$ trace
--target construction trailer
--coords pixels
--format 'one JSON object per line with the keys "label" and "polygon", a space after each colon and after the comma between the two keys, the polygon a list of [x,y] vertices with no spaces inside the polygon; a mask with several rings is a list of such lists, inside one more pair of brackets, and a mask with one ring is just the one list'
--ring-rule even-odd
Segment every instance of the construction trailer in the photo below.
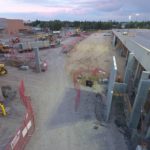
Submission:
{"label": "construction trailer", "polygon": [[18,45],[18,49],[19,47],[18,51],[21,52],[28,50],[33,50],[33,49],[38,47],[38,48],[42,49],[40,48],[48,48],[50,45],[49,41],[32,41],[34,42],[29,42],[19,43]]}
{"label": "construction trailer", "polygon": [[58,46],[60,46],[60,41],[51,42],[48,40],[41,40],[43,41],[39,41],[25,42],[19,43],[16,45],[15,46],[18,50],[18,52],[22,52],[32,50],[38,47],[39,49],[50,48],[54,48]]}
{"label": "construction trailer", "polygon": [[[115,48],[116,48],[120,55],[120,57],[124,57],[125,59],[125,63],[123,79],[123,83],[126,84],[126,94],[124,94],[124,101],[126,105],[126,110],[121,111],[125,111],[126,117],[126,122],[128,126],[129,129],[131,129],[132,138],[134,143],[134,147],[135,147],[139,144],[139,140],[141,144],[141,141],[145,141],[148,146],[148,149],[150,145],[148,144],[147,143],[150,143],[150,62],[149,64],[150,58],[150,49],[147,48],[143,46],[144,42],[143,43],[142,45],[137,42],[135,37],[135,41],[129,34],[122,34],[126,31],[118,30],[113,30],[113,36],[112,43]],[[141,32],[135,30],[131,32]],[[145,40],[143,38],[142,41],[144,41]]]}

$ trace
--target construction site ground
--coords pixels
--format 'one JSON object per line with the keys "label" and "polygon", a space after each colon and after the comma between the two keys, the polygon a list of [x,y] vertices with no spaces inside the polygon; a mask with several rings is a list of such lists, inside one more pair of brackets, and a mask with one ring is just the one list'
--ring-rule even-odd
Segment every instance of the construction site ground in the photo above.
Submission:
{"label": "construction site ground", "polygon": [[14,83],[13,81],[15,80],[10,80],[10,78],[9,77],[7,81],[7,77],[1,77],[0,80],[0,85],[3,86],[11,86],[12,89],[17,92],[16,95],[14,98],[15,99],[9,99],[6,101],[5,99],[5,106],[7,115],[3,117],[1,113],[0,120],[0,150],[2,150],[6,148],[8,143],[12,140],[13,137],[16,133],[23,121],[25,114],[25,108],[22,104],[20,100],[19,93],[16,91],[18,91],[18,86],[16,80]]}
{"label": "construction site ground", "polygon": [[[106,34],[102,32],[98,32],[92,34],[84,40],[77,44],[73,50],[67,54],[62,53],[62,48],[60,47],[51,49],[41,50],[39,55],[42,57],[46,57],[48,62],[48,69],[46,72],[36,73],[31,70],[21,71],[16,68],[12,67],[8,67],[8,75],[0,79],[14,84],[19,86],[19,81],[23,79],[25,83],[26,91],[27,95],[30,95],[32,102],[35,115],[36,127],[35,132],[28,144],[25,150],[92,150],[90,149],[97,150],[119,150],[120,148],[123,150],[128,150],[123,136],[119,131],[114,122],[107,123],[101,124],[97,119],[95,112],[95,107],[99,99],[93,91],[92,89],[87,87],[81,88],[80,103],[76,112],[75,109],[75,104],[76,90],[73,83],[72,76],[72,72],[80,68],[93,68],[97,67],[103,69],[109,74],[112,62],[112,56],[115,55],[116,56],[119,70],[118,74],[123,74],[124,61],[115,50],[111,47],[111,36],[103,36]],[[63,44],[68,44],[75,40],[76,37],[71,37],[64,40]]]}

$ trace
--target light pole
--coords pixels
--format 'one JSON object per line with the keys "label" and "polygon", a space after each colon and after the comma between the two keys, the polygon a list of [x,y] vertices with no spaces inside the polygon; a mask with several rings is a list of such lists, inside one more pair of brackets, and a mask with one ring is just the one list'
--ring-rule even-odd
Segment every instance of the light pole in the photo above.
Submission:
{"label": "light pole", "polygon": [[140,14],[138,13],[135,14],[136,17],[136,21],[139,21],[137,19],[139,15],[140,17]]}

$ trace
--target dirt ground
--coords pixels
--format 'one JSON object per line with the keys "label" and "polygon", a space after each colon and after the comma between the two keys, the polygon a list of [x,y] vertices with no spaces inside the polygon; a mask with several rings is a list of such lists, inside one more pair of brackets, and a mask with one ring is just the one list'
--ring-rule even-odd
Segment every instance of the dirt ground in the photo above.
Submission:
{"label": "dirt ground", "polygon": [[[84,40],[76,46],[76,49],[82,48],[79,50],[75,50],[68,55],[63,54],[61,47],[59,48],[44,50],[40,51],[40,55],[43,57],[47,57],[48,63],[48,71],[43,73],[43,72],[38,74],[31,71],[32,70],[24,71],[20,71],[16,68],[8,67],[9,74],[6,77],[9,82],[13,82],[14,84],[18,84],[21,79],[24,79],[27,95],[30,95],[32,101],[35,114],[36,128],[35,132],[25,150],[61,150],[100,150],[117,150],[121,148],[123,150],[127,150],[123,135],[120,133],[114,123],[103,125],[98,122],[96,117],[95,110],[96,102],[98,99],[91,89],[81,89],[80,105],[77,112],[75,110],[75,101],[76,91],[73,84],[72,80],[69,75],[71,71],[77,68],[81,65],[84,67],[84,62],[86,62],[86,59],[91,60],[86,64],[91,66],[89,67],[100,67],[109,71],[111,65],[112,55],[116,53],[113,50],[111,53],[110,37],[105,37],[99,32],[91,35],[91,36]],[[64,40],[64,45],[71,42],[76,38],[74,37]],[[94,52],[98,52],[95,55]],[[92,56],[90,59],[89,55]],[[77,62],[80,60],[81,63]],[[109,56],[106,55],[109,53]]]}
{"label": "dirt ground", "polygon": [[74,49],[68,56],[69,57],[68,61],[68,65],[67,67],[69,71],[70,72],[77,69],[82,68],[88,69],[90,70],[93,68],[99,68],[103,70],[108,73],[110,72],[113,60],[112,61],[112,56],[115,56],[116,58],[117,64],[119,64],[118,67],[118,75],[119,75],[123,76],[124,70],[124,62],[125,58],[120,57],[118,52],[117,54],[116,51],[112,46],[112,37],[110,36],[105,36],[108,35],[112,35],[107,33],[109,31],[104,32],[100,31],[93,34],[83,41],[76,45]]}

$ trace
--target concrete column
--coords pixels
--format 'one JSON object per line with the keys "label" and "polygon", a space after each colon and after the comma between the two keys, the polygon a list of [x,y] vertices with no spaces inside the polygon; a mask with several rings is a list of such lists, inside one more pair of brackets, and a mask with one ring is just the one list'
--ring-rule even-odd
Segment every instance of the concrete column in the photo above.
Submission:
{"label": "concrete column", "polygon": [[124,83],[126,83],[128,85],[130,77],[131,77],[131,74],[134,62],[134,53],[130,53],[128,57],[128,60],[125,72],[124,79]]}
{"label": "concrete column", "polygon": [[110,120],[109,119],[109,117],[111,109],[112,102],[113,90],[115,83],[117,71],[117,68],[115,56],[113,56],[113,64],[110,76],[109,81],[108,87],[107,100],[107,108],[106,117],[106,121]]}
{"label": "concrete column", "polygon": [[122,46],[120,49],[120,56],[123,56],[124,50],[124,48]]}
{"label": "concrete column", "polygon": [[134,83],[137,77],[137,75],[139,71],[140,63],[138,62],[134,76]]}
{"label": "concrete column", "polygon": [[[149,126],[150,117],[150,110],[146,116],[145,115],[145,119],[144,122],[145,120],[145,125],[148,126]],[[148,127],[148,128],[145,138],[149,138],[150,140],[150,127]]]}
{"label": "concrete column", "polygon": [[34,50],[35,52],[35,56],[36,68],[37,72],[41,72],[40,60],[39,53],[39,48],[35,48]]}
{"label": "concrete column", "polygon": [[125,63],[125,68],[126,68],[128,61],[129,55],[129,51],[127,50]]}
{"label": "concrete column", "polygon": [[142,74],[141,79],[139,84],[137,93],[133,106],[131,114],[129,121],[128,127],[129,126],[131,128],[137,128],[140,118],[141,114],[141,109],[143,106],[146,100],[150,86],[150,80],[148,79],[149,73],[150,72],[145,72],[145,70]]}
{"label": "concrete column", "polygon": [[112,43],[115,48],[116,39],[116,36],[114,34],[113,39],[113,43]]}
{"label": "concrete column", "polygon": [[150,137],[150,126],[147,131],[147,133],[145,137],[145,138],[149,139]]}

